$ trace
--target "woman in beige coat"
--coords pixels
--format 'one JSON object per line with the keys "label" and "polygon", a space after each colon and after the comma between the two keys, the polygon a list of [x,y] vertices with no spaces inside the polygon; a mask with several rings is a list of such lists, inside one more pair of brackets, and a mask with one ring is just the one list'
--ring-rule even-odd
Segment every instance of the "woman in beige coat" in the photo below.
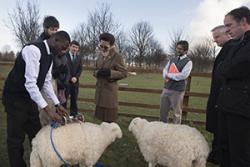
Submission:
{"label": "woman in beige coat", "polygon": [[112,122],[116,121],[117,117],[118,103],[118,86],[117,81],[126,77],[127,77],[127,70],[121,55],[115,51],[114,43],[115,39],[113,35],[109,33],[104,33],[99,36],[100,46],[100,54],[96,62],[96,66],[94,71],[94,75],[97,79],[96,85],[95,102],[96,102],[95,117],[103,121],[108,122]]}

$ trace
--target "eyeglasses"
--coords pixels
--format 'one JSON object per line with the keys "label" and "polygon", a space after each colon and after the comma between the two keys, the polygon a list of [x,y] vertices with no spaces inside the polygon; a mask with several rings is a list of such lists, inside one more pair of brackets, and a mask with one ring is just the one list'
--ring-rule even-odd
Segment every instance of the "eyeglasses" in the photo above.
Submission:
{"label": "eyeglasses", "polygon": [[184,51],[185,49],[181,47],[176,47],[176,50],[179,50]]}
{"label": "eyeglasses", "polygon": [[99,45],[99,47],[105,50],[108,50],[110,48],[107,46]]}

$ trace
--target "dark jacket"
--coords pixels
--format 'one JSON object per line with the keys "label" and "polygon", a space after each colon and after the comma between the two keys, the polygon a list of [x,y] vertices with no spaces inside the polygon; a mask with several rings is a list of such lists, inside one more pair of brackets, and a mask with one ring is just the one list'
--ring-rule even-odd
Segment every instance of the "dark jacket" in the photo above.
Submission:
{"label": "dark jacket", "polygon": [[71,59],[71,57],[69,52],[67,52],[66,55],[67,63],[69,71],[69,83],[71,83],[71,81],[70,81],[72,77],[76,77],[77,79],[76,85],[77,84],[79,84],[79,79],[82,72],[82,64],[83,66],[82,57],[80,55],[76,55],[76,57],[73,62]]}
{"label": "dark jacket", "polygon": [[222,88],[224,78],[217,72],[217,68],[219,64],[223,63],[223,62],[229,51],[233,46],[235,43],[236,42],[232,40],[228,40],[224,45],[217,56],[214,63],[212,72],[211,81],[210,93],[208,99],[206,111],[206,130],[207,130],[214,133],[217,129],[218,120],[217,116],[217,112],[218,108],[216,101],[217,101],[217,97],[219,93],[221,86]]}
{"label": "dark jacket", "polygon": [[50,36],[44,32],[42,33],[41,34],[38,38],[38,39],[35,40],[35,42],[42,42],[44,40],[49,39]]}
{"label": "dark jacket", "polygon": [[219,73],[225,78],[225,82],[222,87],[219,94],[218,99],[218,105],[219,109],[223,111],[228,112],[250,118],[250,96],[249,98],[250,92],[250,55],[249,57],[250,51],[250,31],[248,31],[244,34],[244,38],[235,46],[231,50],[224,62],[219,67]]}
{"label": "dark jacket", "polygon": [[64,89],[66,88],[69,81],[69,76],[70,78],[69,72],[69,68],[67,64],[67,60],[66,56],[61,56],[63,57],[54,58],[53,61],[52,75],[55,80],[56,78],[57,88],[58,89]]}

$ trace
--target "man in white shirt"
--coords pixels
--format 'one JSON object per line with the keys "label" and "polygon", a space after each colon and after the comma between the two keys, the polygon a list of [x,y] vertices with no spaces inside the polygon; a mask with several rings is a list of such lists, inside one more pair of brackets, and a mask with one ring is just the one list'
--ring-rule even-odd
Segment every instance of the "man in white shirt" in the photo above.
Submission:
{"label": "man in white shirt", "polygon": [[182,107],[183,99],[185,92],[186,84],[186,80],[188,77],[192,69],[192,61],[188,58],[186,54],[187,54],[189,45],[187,41],[179,41],[176,46],[176,51],[177,57],[174,58],[169,61],[163,70],[163,78],[165,82],[164,88],[162,94],[161,93],[160,106],[160,121],[165,122],[169,121],[168,120],[168,114],[170,110],[173,110],[173,123],[178,124],[182,123],[181,122],[182,114]]}
{"label": "man in white shirt", "polygon": [[[39,115],[38,108],[42,108],[51,118],[53,120],[60,124],[61,120],[61,116],[65,115],[66,111],[59,103],[57,96],[55,94],[51,83],[52,55],[63,56],[68,48],[70,42],[70,38],[67,32],[63,31],[59,31],[48,39],[42,42],[26,45],[21,51],[17,57],[14,65],[5,82],[3,93],[3,102],[7,116],[7,138],[8,154],[11,167],[26,167],[25,161],[23,159],[23,151],[24,153],[23,143],[25,139],[25,134],[27,134],[30,141],[35,137],[36,133],[40,130],[41,126],[39,119]],[[43,91],[47,97],[52,101],[57,108],[57,112],[52,110],[42,96],[41,91]]]}

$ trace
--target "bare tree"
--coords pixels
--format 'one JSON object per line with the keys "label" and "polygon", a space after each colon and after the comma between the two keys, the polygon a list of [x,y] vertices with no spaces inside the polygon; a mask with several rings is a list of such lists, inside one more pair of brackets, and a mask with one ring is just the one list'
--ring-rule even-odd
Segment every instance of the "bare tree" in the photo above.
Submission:
{"label": "bare tree", "polygon": [[126,44],[128,45],[125,45],[125,48],[123,54],[125,56],[125,60],[128,66],[131,67],[129,66],[133,66],[135,65],[135,61],[134,60],[136,55],[136,51],[130,44]]}
{"label": "bare tree", "polygon": [[88,46],[87,34],[88,36],[87,32],[87,28],[85,23],[83,23],[79,25],[77,29],[73,32],[72,37],[75,40],[79,42],[80,46],[80,51],[79,49],[80,55],[84,56],[82,58],[84,62],[84,64],[89,65],[90,65],[92,61],[90,60],[90,56],[88,56],[92,54],[92,51],[89,45]]}
{"label": "bare tree", "polygon": [[100,40],[98,38],[100,34],[104,32],[108,32],[114,34],[116,37],[116,34],[119,34],[119,28],[120,24],[115,21],[112,13],[110,9],[110,5],[106,4],[102,4],[100,8],[96,9],[94,12],[89,14],[88,23],[87,22],[86,32],[87,42],[89,47],[92,52],[92,59],[95,59],[96,55],[96,49]]}
{"label": "bare tree", "polygon": [[153,29],[151,25],[147,22],[143,21],[136,24],[132,27],[131,34],[130,38],[132,43],[133,47],[136,51],[137,52],[135,60],[136,61],[138,62],[140,67],[141,67],[144,60],[144,58],[147,53],[146,52],[148,46],[149,48],[150,39],[151,41],[153,37],[152,32],[153,34]]}
{"label": "bare tree", "polygon": [[167,59],[167,55],[164,51],[162,47],[158,41],[154,40],[153,40],[151,44],[151,48],[153,48],[152,57],[151,61],[154,65],[155,68],[157,68],[161,67],[166,64]]}
{"label": "bare tree", "polygon": [[12,13],[8,13],[9,17],[9,21],[7,25],[7,27],[11,29],[13,32],[15,36],[17,42],[20,47],[21,47],[30,42],[33,41],[39,36],[40,32],[39,19],[40,17],[39,6],[36,2],[32,1],[27,1],[26,6],[24,6],[20,1],[16,1],[16,7],[17,8],[13,9]]}
{"label": "bare tree", "polygon": [[186,39],[186,36],[183,29],[178,29],[176,30],[171,33],[170,34],[170,39],[169,52],[168,54],[172,57],[175,55],[176,45],[178,41]]}
{"label": "bare tree", "polygon": [[119,31],[117,35],[116,33],[116,45],[118,49],[118,51],[122,54],[124,54],[126,47],[128,44],[128,39],[126,37],[125,33],[122,31],[120,31],[120,33]]}
{"label": "bare tree", "polygon": [[207,72],[211,70],[212,66],[216,53],[216,49],[214,44],[212,40],[208,38],[201,40],[200,42],[195,45],[194,46],[189,52],[189,57],[192,59],[193,63],[193,71],[202,72]]}
{"label": "bare tree", "polygon": [[12,51],[6,51],[8,50],[0,52],[0,60],[3,61],[14,61],[15,59],[15,53]]}

